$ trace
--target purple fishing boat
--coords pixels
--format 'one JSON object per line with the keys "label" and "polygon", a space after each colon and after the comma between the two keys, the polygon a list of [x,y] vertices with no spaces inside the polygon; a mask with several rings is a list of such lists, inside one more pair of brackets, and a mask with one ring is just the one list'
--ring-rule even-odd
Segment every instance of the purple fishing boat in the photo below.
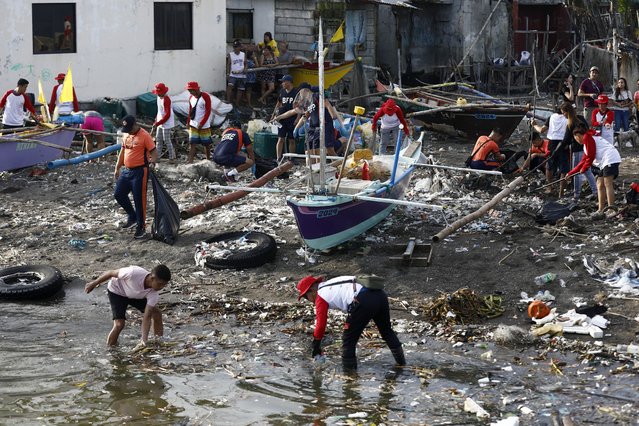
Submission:
{"label": "purple fishing boat", "polygon": [[[306,245],[313,249],[324,250],[346,242],[365,232],[385,219],[400,202],[410,182],[415,165],[421,154],[421,140],[413,142],[400,152],[394,174],[386,181],[375,181],[351,179],[342,179],[338,194],[319,195],[310,193],[301,200],[291,196],[287,198],[287,203],[293,211],[300,234]],[[391,171],[396,161],[395,155],[375,155],[372,160],[383,162]],[[330,193],[335,187],[338,179],[330,177],[326,183]]]}
{"label": "purple fishing boat", "polygon": [[[58,128],[43,133],[41,130],[35,131],[30,130],[17,133],[0,135],[0,171],[13,170],[32,166],[38,164],[45,164],[53,160],[60,159],[65,151],[61,149],[45,145],[54,145],[63,148],[70,148],[75,132]],[[24,141],[17,141],[12,139],[27,139]],[[39,144],[37,141],[44,142]]]}

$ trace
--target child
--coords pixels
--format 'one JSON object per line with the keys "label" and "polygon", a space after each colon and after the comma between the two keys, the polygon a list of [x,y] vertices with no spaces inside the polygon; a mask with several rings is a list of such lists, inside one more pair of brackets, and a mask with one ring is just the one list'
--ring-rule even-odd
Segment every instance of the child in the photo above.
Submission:
{"label": "child", "polygon": [[127,305],[131,305],[143,313],[141,344],[146,345],[151,324],[153,324],[154,334],[158,337],[163,337],[163,327],[161,311],[156,307],[159,300],[159,291],[163,289],[171,279],[171,273],[168,267],[160,264],[154,267],[150,272],[138,266],[131,266],[119,269],[107,271],[94,280],[89,282],[85,285],[85,292],[88,294],[105,281],[110,280],[107,288],[113,319],[113,327],[107,338],[107,346],[115,346],[119,336],[125,325]]}
{"label": "child", "polygon": [[546,159],[550,153],[549,150],[549,141],[542,139],[539,133],[533,131],[532,140],[532,145],[529,151],[529,154],[524,163],[522,169],[528,169],[532,170],[538,167],[540,168],[538,170],[545,172],[546,168],[545,165],[539,167]]}
{"label": "child", "polygon": [[593,131],[588,129],[586,125],[579,123],[573,131],[573,135],[576,141],[584,146],[584,156],[577,166],[569,172],[567,177],[580,173],[585,173],[593,164],[595,167],[594,172],[597,177],[598,211],[593,215],[593,219],[600,219],[604,217],[604,209],[607,201],[608,207],[612,207],[615,201],[615,197],[613,181],[618,175],[621,158],[616,148],[603,137],[595,136]]}

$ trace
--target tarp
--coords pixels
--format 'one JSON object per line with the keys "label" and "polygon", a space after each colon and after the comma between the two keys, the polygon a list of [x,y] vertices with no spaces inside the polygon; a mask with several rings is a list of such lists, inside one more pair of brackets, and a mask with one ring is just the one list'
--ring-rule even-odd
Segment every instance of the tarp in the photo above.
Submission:
{"label": "tarp", "polygon": [[178,235],[180,224],[180,211],[177,204],[166,190],[161,184],[154,172],[151,171],[150,176],[152,184],[155,205],[154,218],[152,226],[152,234],[153,238],[171,245],[174,243]]}

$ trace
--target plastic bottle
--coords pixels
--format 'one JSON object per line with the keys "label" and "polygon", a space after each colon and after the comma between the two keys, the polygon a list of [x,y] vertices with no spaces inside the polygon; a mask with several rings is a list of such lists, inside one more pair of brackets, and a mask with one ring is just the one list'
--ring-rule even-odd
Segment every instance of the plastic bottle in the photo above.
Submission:
{"label": "plastic bottle", "polygon": [[549,283],[553,281],[557,278],[557,274],[553,273],[550,272],[536,277],[534,279],[535,284],[539,285],[543,285]]}

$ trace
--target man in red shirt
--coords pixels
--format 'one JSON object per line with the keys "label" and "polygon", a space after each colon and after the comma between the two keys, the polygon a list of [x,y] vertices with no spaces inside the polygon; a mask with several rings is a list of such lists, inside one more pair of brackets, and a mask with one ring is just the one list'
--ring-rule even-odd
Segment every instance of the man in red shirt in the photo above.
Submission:
{"label": "man in red shirt", "polygon": [[[124,230],[136,227],[134,238],[141,239],[146,238],[146,224],[147,190],[148,168],[153,167],[157,161],[157,151],[154,143],[148,132],[140,127],[136,122],[135,117],[129,115],[124,118],[122,132],[127,133],[124,137],[114,174],[116,185],[114,196],[117,201],[126,212],[128,216],[127,222],[121,226]],[[129,193],[133,194],[135,209],[133,207],[129,198]],[[124,171],[120,172],[124,165]]]}
{"label": "man in red shirt", "polygon": [[377,123],[381,118],[381,149],[381,154],[387,154],[387,150],[389,146],[395,146],[397,141],[400,129],[400,123],[403,127],[403,131],[407,137],[410,135],[409,127],[405,119],[401,108],[392,99],[388,99],[378,110],[373,118],[372,126],[373,140],[372,149],[374,155],[375,153],[375,139],[377,128]]}
{"label": "man in red shirt", "polygon": [[163,83],[157,83],[152,92],[157,95],[157,104],[158,110],[153,127],[157,129],[155,141],[158,154],[158,159],[162,157],[163,144],[166,144],[167,149],[170,161],[176,159],[176,154],[171,139],[172,130],[175,124],[175,121],[170,97],[168,95],[169,88]]}
{"label": "man in red shirt", "polygon": [[298,300],[304,298],[315,305],[316,322],[313,336],[312,355],[315,359],[322,355],[321,342],[325,332],[329,308],[338,309],[348,314],[344,327],[342,342],[342,363],[345,371],[353,371],[357,369],[356,344],[368,323],[373,320],[398,365],[405,365],[406,361],[401,343],[391,327],[388,299],[386,293],[382,290],[364,287],[361,283],[362,279],[354,276],[341,276],[325,281],[324,277],[307,276],[299,281],[297,288],[299,293]]}
{"label": "man in red shirt", "polygon": [[506,157],[500,152],[499,143],[504,139],[503,134],[500,129],[496,128],[491,131],[490,136],[481,136],[478,138],[473,150],[470,168],[482,170],[494,170],[499,168]]}
{"label": "man in red shirt", "polygon": [[73,94],[73,101],[71,102],[60,103],[59,100],[61,93],[63,89],[63,85],[65,77],[65,73],[59,73],[55,78],[58,84],[53,87],[52,93],[49,105],[49,111],[52,117],[56,106],[58,106],[59,113],[60,115],[69,114],[73,111],[78,113],[79,109],[79,104],[77,98],[76,93],[74,88],[72,88]]}
{"label": "man in red shirt", "polygon": [[24,127],[24,108],[28,111],[33,118],[37,121],[35,109],[26,93],[29,83],[26,79],[20,78],[15,89],[7,91],[0,100],[0,112],[3,112],[2,123],[2,129],[9,129]]}

